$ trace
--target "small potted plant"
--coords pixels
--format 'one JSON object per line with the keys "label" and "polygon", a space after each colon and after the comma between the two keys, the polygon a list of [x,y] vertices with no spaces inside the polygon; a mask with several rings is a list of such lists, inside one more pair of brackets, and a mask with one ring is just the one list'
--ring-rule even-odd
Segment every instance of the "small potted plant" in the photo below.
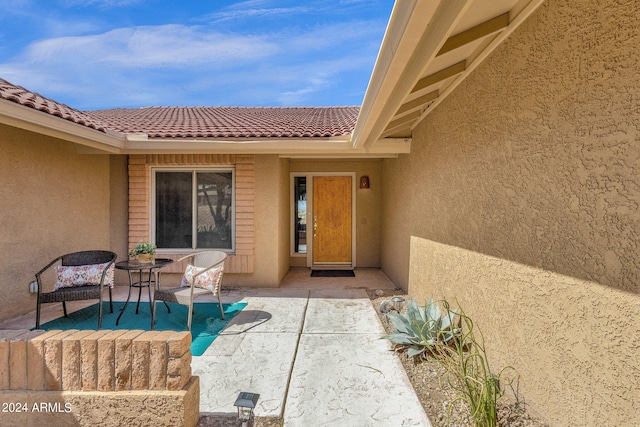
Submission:
{"label": "small potted plant", "polygon": [[129,253],[129,257],[136,257],[140,263],[149,263],[153,262],[156,250],[156,245],[148,242],[143,242],[134,247]]}

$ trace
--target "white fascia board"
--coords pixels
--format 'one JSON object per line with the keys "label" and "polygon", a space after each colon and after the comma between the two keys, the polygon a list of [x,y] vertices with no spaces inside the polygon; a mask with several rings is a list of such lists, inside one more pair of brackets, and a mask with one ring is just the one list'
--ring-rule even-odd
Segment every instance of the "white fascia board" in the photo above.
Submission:
{"label": "white fascia board", "polygon": [[[389,97],[391,88],[388,82],[389,76],[392,72],[392,64],[397,64],[403,60],[407,62],[411,49],[406,48],[407,42],[401,43],[406,34],[410,19],[417,4],[417,0],[407,0],[395,2],[372,73],[357,120],[352,139],[354,148],[362,146],[367,138],[371,128],[383,105],[383,101]],[[422,17],[428,22],[432,16],[426,15]]]}
{"label": "white fascia board", "polygon": [[371,160],[395,158],[399,157],[397,153],[381,154],[364,154],[360,153],[330,154],[325,154],[320,153],[316,154],[280,154],[279,157],[288,159],[327,160]]}
{"label": "white fascia board", "polygon": [[263,154],[275,154],[286,157],[295,155],[329,157],[386,157],[409,152],[410,146],[410,139],[392,139],[368,150],[364,148],[354,149],[351,143],[350,134],[341,137],[321,138],[315,138],[249,139],[231,139],[227,140],[215,139],[148,139],[140,135],[136,135],[128,139],[123,154],[169,154],[174,153],[189,154],[214,153],[229,154],[240,153]]}
{"label": "white fascia board", "polygon": [[375,153],[388,153],[405,154],[409,154],[411,150],[411,146],[412,138],[385,138],[377,140],[375,144],[371,144],[371,146],[367,148],[367,152],[374,154]]}
{"label": "white fascia board", "polygon": [[108,153],[119,154],[125,143],[124,135],[113,131],[102,132],[41,111],[6,100],[0,100],[0,123],[57,138],[99,150]]}
{"label": "white fascia board", "polygon": [[470,7],[472,0],[442,0],[438,1],[418,1],[396,2],[375,68],[353,133],[353,148],[376,144],[385,127],[394,115],[428,63],[432,61],[453,30],[465,11]]}
{"label": "white fascia board", "polygon": [[317,151],[324,152],[351,149],[350,136],[327,138],[284,138],[280,139],[258,138],[211,139],[199,138],[180,138],[176,139],[166,138],[146,138],[140,135],[135,135],[130,139],[128,134],[124,153],[138,153],[149,152],[158,153],[162,152],[187,153],[205,152],[210,153],[254,153],[277,154],[286,151]]}

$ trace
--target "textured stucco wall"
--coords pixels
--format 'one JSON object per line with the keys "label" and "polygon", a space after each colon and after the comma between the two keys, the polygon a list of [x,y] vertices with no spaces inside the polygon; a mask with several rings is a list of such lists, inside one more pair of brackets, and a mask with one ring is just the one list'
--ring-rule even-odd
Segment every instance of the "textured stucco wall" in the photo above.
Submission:
{"label": "textured stucco wall", "polygon": [[0,292],[3,296],[3,301],[0,320],[8,319],[36,309],[35,297],[28,292],[28,283],[35,279],[34,274],[56,256],[73,251],[92,249],[110,249],[109,219],[110,211],[110,160],[108,155],[77,155],[73,144],[0,124]]}
{"label": "textured stucco wall", "polygon": [[640,289],[640,97],[640,34],[637,30],[640,3],[631,1],[606,2],[549,0],[415,129],[411,154],[384,161],[382,260],[384,272],[422,302],[431,295],[457,299],[483,330],[494,366],[512,364],[522,375],[521,390],[531,410],[555,426],[607,425],[626,426],[640,425],[640,360],[638,356]]}
{"label": "textured stucco wall", "polygon": [[[356,266],[360,268],[373,267],[380,267],[380,239],[382,195],[382,160],[337,160],[291,160],[290,172],[356,172],[356,180],[365,175],[370,177],[370,189],[360,189],[357,181],[355,187],[356,195]],[[299,265],[307,265],[303,263]]]}
{"label": "textured stucco wall", "polygon": [[[110,183],[109,187],[110,193],[110,244],[111,250],[118,254],[118,262],[127,258],[128,248],[128,160],[126,155],[110,155]],[[115,277],[117,284],[124,285],[128,285],[128,276],[126,271],[122,270],[116,270]]]}
{"label": "textured stucco wall", "polygon": [[278,206],[279,212],[278,255],[279,273],[278,271],[279,282],[283,279],[290,269],[290,228],[290,177],[289,173],[290,159],[279,159],[279,175],[280,194]]}
{"label": "textured stucco wall", "polygon": [[222,282],[227,286],[277,287],[282,277],[280,261],[278,257],[281,255],[279,237],[282,233],[281,229],[282,225],[279,202],[282,198],[281,171],[281,164],[277,155],[256,155],[255,160],[255,209],[254,213],[255,229],[255,250],[254,273],[242,274],[226,274]]}

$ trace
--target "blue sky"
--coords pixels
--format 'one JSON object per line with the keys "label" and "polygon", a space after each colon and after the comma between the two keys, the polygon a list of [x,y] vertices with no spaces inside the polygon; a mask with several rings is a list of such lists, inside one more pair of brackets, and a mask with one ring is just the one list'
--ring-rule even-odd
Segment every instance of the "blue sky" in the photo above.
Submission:
{"label": "blue sky", "polygon": [[81,110],[123,107],[164,106],[317,106],[361,105],[393,5],[393,0],[251,0],[243,1],[187,0],[0,0],[0,78]]}

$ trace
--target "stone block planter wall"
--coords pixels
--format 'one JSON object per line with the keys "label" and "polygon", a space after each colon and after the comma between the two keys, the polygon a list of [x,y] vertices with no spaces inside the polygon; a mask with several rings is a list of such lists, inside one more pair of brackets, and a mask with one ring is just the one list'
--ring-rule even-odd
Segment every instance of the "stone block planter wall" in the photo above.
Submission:
{"label": "stone block planter wall", "polygon": [[0,330],[0,425],[7,426],[52,425],[59,426],[120,426],[124,425],[183,426],[195,426],[199,419],[199,380],[191,375],[191,335],[187,332],[127,330],[78,330],[56,331]]}

